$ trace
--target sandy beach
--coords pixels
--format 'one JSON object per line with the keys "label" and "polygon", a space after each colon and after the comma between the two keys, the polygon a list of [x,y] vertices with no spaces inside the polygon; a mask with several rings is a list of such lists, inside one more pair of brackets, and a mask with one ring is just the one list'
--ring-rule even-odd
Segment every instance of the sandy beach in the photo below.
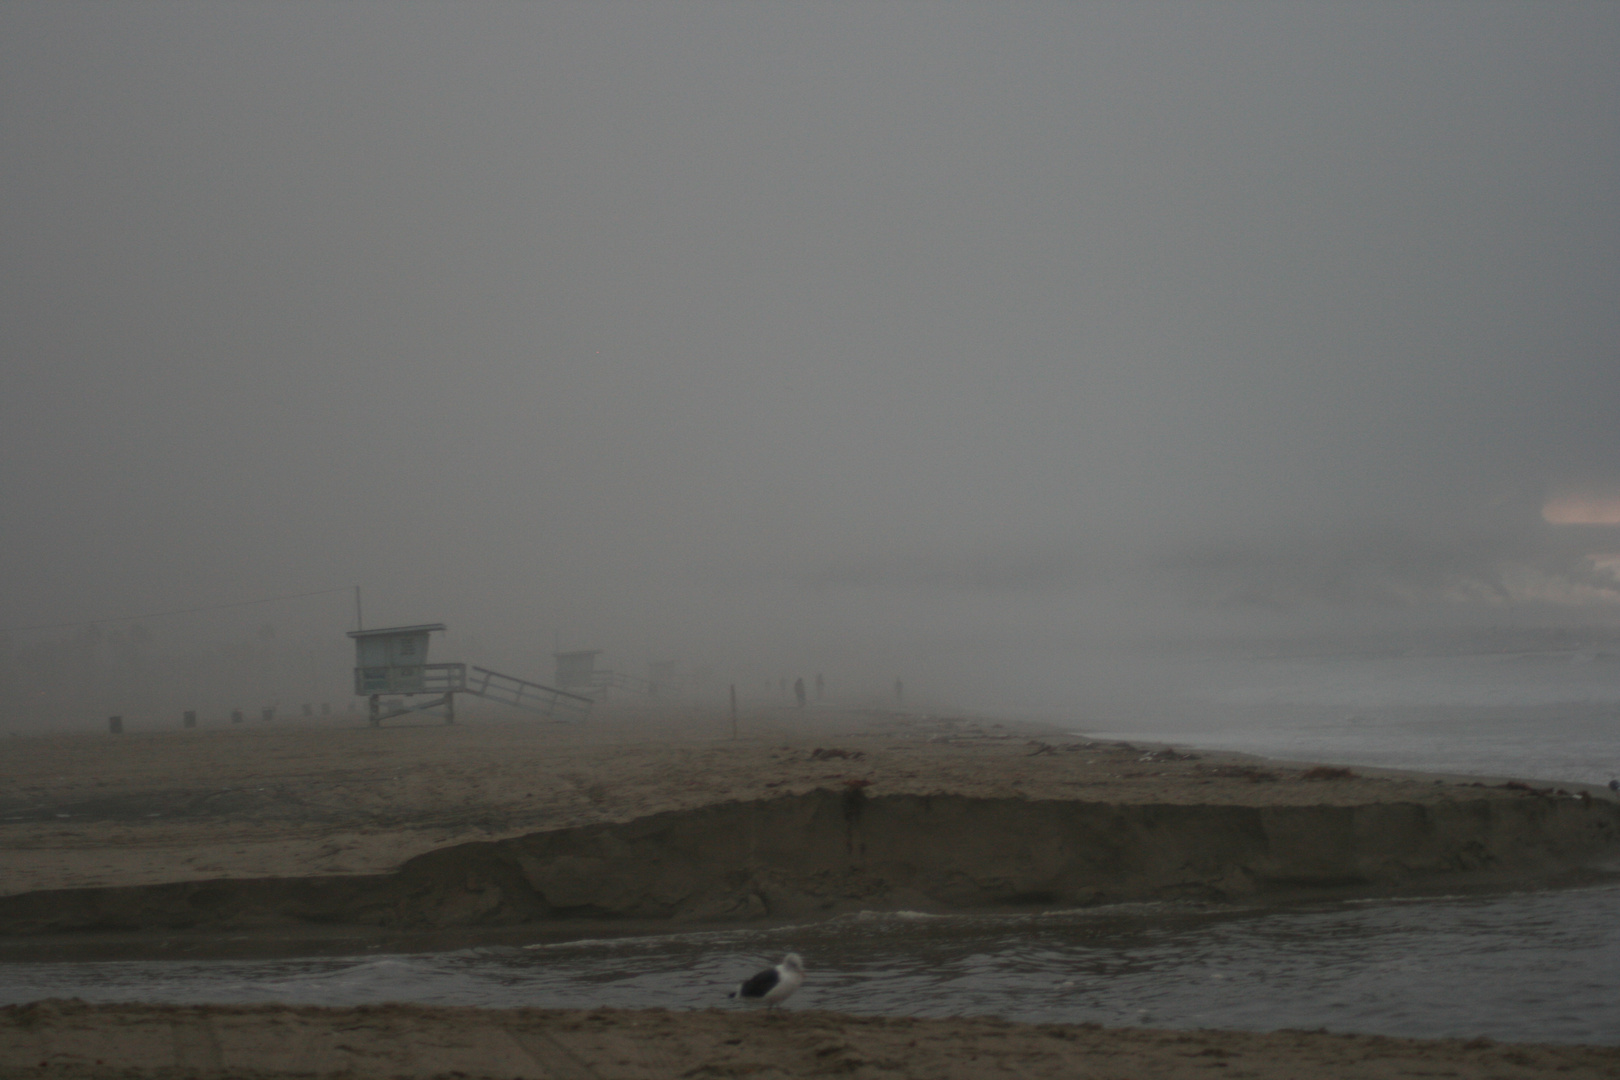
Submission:
{"label": "sandy beach", "polygon": [[[145,733],[11,738],[0,772],[0,950],[8,958],[115,954],[172,947],[178,930],[206,953],[211,929],[296,950],[323,934],[457,932],[465,942],[498,934],[577,935],[617,920],[622,930],[670,922],[810,918],[864,908],[990,909],[1135,897],[1347,895],[1452,887],[1541,884],[1599,870],[1616,858],[1620,806],[1605,792],[1338,768],[1087,739],[1074,730],[966,717],[823,708],[748,711],[739,721],[701,708],[615,708],[576,728],[476,717],[453,727],[304,722]],[[0,1023],[0,1064],[9,1076],[196,1075],[781,1076],[832,1073],[860,1076],[1100,1075],[1401,1076],[1620,1075],[1620,1051],[1292,1033],[1165,1032],[959,1020],[864,1019],[809,1012],[780,1017],[726,1013],[477,1011],[396,1006],[350,1009],[48,1005],[6,1009]],[[810,867],[799,879],[782,871],[787,853]]]}
{"label": "sandy beach", "polygon": [[667,1080],[672,1077],[773,1078],[820,1076],[970,1080],[991,1076],[1112,1080],[1224,1076],[1274,1080],[1305,1077],[1382,1080],[1410,1077],[1515,1078],[1554,1076],[1582,1080],[1620,1076],[1620,1048],[1495,1043],[1490,1040],[1422,1040],[1291,1031],[1272,1033],[1101,1028],[1095,1025],[1017,1024],[984,1017],[955,1019],[865,1018],[810,1011],[771,1015],[755,1012],[481,1010],[400,1005],[355,1008],[100,1006],[54,1001],[0,1010],[0,1069],[8,1076],[63,1080],[151,1077],[519,1078],[523,1080]]}
{"label": "sandy beach", "polygon": [[224,725],[200,730],[14,737],[0,763],[0,848],[7,856],[0,894],[213,879],[369,874],[393,869],[409,857],[463,843],[520,836],[531,832],[631,820],[665,812],[860,785],[867,795],[934,795],[1187,806],[1355,806],[1381,803],[1442,804],[1461,797],[1515,802],[1536,797],[1524,789],[1478,786],[1472,781],[1358,769],[1309,780],[1311,764],[1263,762],[1233,754],[1159,752],[1125,743],[1094,743],[1055,727],[971,718],[832,708],[747,710],[734,740],[729,718],[712,709],[616,707],[576,726],[510,720],[370,728],[357,721]]}

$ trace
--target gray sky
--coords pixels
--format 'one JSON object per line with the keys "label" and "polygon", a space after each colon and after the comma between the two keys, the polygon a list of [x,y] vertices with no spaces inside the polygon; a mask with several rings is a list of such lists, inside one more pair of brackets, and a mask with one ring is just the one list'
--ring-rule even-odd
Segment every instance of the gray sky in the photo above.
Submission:
{"label": "gray sky", "polygon": [[[446,620],[506,664],[564,645],[788,672],[813,664],[934,670],[1041,635],[1059,653],[1104,627],[1251,609],[1328,619],[1419,607],[1467,618],[1548,597],[1571,619],[1612,619],[1615,577],[1586,556],[1620,549],[1613,527],[1547,525],[1546,498],[1599,496],[1620,486],[1620,7],[1610,4],[337,4],[0,3],[0,448],[1,624],[95,619],[361,583],[373,623]],[[341,594],[310,618],[348,628]]]}

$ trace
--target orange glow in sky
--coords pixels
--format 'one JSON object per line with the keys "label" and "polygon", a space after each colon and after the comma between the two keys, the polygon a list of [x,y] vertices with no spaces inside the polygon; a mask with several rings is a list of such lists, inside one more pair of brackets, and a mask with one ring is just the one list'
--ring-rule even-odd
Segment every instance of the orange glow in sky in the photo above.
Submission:
{"label": "orange glow in sky", "polygon": [[1543,507],[1542,516],[1548,523],[1560,525],[1620,525],[1620,495],[1567,495],[1550,498]]}

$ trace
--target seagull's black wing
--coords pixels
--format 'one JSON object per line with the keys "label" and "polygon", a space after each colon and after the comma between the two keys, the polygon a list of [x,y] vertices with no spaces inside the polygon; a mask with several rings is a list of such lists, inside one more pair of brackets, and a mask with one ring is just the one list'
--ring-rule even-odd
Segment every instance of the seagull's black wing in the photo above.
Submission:
{"label": "seagull's black wing", "polygon": [[734,996],[745,998],[761,998],[777,985],[780,980],[780,974],[774,967],[760,972],[741,984]]}

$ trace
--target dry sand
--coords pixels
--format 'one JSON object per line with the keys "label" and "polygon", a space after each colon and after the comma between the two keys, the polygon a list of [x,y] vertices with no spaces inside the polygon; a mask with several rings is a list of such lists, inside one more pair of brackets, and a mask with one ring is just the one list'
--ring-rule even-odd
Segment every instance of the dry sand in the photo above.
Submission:
{"label": "dry sand", "polygon": [[[1435,803],[1458,797],[1460,782],[1356,771],[1355,779],[1304,780],[1307,765],[1258,762],[1238,755],[1201,753],[1193,760],[1146,760],[1146,749],[1085,742],[1056,729],[969,719],[825,708],[754,711],[745,716],[733,741],[729,719],[701,709],[638,710],[621,707],[574,727],[514,721],[372,728],[357,722],[288,722],[145,734],[14,737],[0,760],[0,849],[6,858],[0,893],[211,879],[376,873],[392,869],[411,856],[460,843],[588,824],[627,821],[660,812],[866,782],[868,795],[953,793],[966,796],[1072,800],[1117,804],[1350,806],[1390,802]],[[1520,790],[1467,787],[1468,797],[1523,798]],[[811,758],[816,749],[861,753],[860,758]]]}

